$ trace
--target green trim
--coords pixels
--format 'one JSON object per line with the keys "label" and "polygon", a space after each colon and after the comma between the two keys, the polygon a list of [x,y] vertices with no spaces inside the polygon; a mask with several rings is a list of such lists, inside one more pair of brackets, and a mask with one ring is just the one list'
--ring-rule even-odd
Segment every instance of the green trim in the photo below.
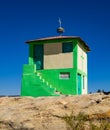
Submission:
{"label": "green trim", "polygon": [[77,55],[78,49],[78,45],[77,44],[78,42],[79,41],[75,40],[73,42],[73,67],[74,71],[73,74],[74,76],[73,80],[74,84],[72,85],[76,86],[74,91],[75,91],[76,96],[78,94],[77,85],[78,87],[77,78],[77,71],[78,65],[77,67],[78,61],[78,53]]}
{"label": "green trim", "polygon": [[77,69],[78,61],[78,49],[77,40],[74,40],[73,43],[73,66],[76,70]]}

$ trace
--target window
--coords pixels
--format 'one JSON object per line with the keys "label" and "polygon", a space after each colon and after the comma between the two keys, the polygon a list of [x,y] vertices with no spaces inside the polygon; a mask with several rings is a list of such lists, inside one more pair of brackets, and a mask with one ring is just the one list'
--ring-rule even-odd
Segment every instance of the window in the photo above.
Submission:
{"label": "window", "polygon": [[61,72],[59,76],[60,79],[70,79],[70,73],[68,72]]}
{"label": "window", "polygon": [[71,42],[64,42],[66,43],[62,43],[62,51],[63,53],[72,52],[73,50],[73,43]]}

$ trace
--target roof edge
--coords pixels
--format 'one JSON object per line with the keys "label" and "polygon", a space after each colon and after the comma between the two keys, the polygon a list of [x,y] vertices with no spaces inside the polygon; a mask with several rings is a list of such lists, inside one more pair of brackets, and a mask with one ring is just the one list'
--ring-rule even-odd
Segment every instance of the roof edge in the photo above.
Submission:
{"label": "roof edge", "polygon": [[54,40],[65,39],[79,39],[80,43],[81,41],[85,47],[85,48],[89,53],[90,50],[89,46],[78,36],[52,36],[54,37],[49,37],[37,39],[27,41],[25,42],[29,44],[30,43],[39,42],[46,41],[50,40],[50,41]]}
{"label": "roof edge", "polygon": [[81,38],[77,36],[52,36],[54,37],[49,37],[36,39],[32,40],[26,41],[26,43],[36,42],[49,40],[64,39],[68,39],[73,38],[71,39],[76,38]]}

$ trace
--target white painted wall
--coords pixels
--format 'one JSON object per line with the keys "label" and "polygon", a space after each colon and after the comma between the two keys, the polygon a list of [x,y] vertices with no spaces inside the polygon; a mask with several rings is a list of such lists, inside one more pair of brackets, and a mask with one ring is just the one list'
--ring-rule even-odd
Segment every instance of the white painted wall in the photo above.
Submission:
{"label": "white painted wall", "polygon": [[82,71],[87,74],[87,55],[85,51],[78,45],[78,69]]}
{"label": "white painted wall", "polygon": [[[84,49],[82,48],[78,45],[78,69],[83,72],[87,75],[87,55]],[[87,76],[84,76],[84,88],[83,85],[83,74],[82,76],[82,94],[87,94],[88,89],[87,88]]]}
{"label": "white painted wall", "polygon": [[[84,79],[84,88],[82,88],[82,94],[87,94],[88,93],[87,82],[87,76],[85,76]],[[83,85],[83,81],[82,79],[82,83]]]}

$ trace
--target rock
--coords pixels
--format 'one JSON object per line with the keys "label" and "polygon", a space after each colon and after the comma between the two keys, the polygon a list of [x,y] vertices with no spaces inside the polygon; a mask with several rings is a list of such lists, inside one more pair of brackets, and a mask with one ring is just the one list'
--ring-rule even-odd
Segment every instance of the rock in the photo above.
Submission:
{"label": "rock", "polygon": [[71,113],[75,113],[73,114],[76,115],[80,112],[81,112],[87,115],[91,118],[104,117],[110,118],[110,95],[99,94],[95,93],[97,94],[92,94],[77,96],[70,96],[50,97],[41,97],[37,98],[29,97],[0,97],[0,130],[47,130],[66,130],[67,128],[66,122],[62,119],[63,117],[67,115],[71,115]]}

